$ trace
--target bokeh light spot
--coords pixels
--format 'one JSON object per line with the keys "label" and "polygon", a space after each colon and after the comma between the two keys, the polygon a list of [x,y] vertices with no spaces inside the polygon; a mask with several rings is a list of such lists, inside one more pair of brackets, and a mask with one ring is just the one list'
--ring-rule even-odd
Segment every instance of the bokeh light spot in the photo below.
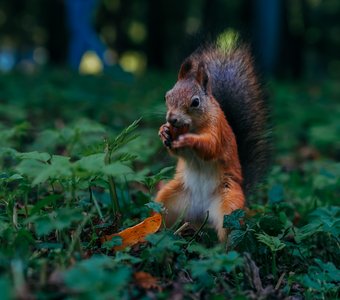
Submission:
{"label": "bokeh light spot", "polygon": [[132,22],[129,27],[128,30],[128,34],[131,40],[135,43],[140,43],[144,41],[147,35],[147,32],[145,27],[144,24],[143,24],[139,22]]}
{"label": "bokeh light spot", "polygon": [[95,52],[91,51],[87,51],[83,56],[80,65],[79,70],[80,74],[98,74],[102,72],[103,70],[103,64],[98,56]]}
{"label": "bokeh light spot", "polygon": [[146,68],[146,57],[143,53],[132,51],[128,51],[124,53],[123,54],[120,59],[119,62],[124,71],[129,72],[136,74],[139,74],[143,72]]}

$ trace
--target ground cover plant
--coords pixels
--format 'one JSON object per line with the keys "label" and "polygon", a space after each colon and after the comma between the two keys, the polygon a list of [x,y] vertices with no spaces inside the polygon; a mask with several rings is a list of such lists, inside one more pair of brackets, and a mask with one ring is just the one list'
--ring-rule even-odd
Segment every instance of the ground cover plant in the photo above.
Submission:
{"label": "ground cover plant", "polygon": [[203,224],[197,231],[184,228],[181,223],[148,236],[147,241],[118,251],[112,250],[123,242],[117,237],[103,243],[99,239],[134,225],[163,209],[152,201],[159,184],[171,176],[174,164],[158,140],[157,131],[164,118],[164,93],[176,79],[174,74],[150,74],[130,82],[107,76],[83,77],[60,70],[49,70],[29,76],[12,74],[0,77],[0,286],[3,299],[14,297],[25,299],[127,299],[131,298],[156,299],[227,299],[338,299],[340,278],[340,210],[339,206],[340,148],[338,137],[340,133],[339,86],[333,82],[307,84],[303,83],[271,82],[268,87],[273,127],[274,155],[273,166],[267,180],[250,200],[248,210],[236,210],[232,215],[225,217],[224,224],[231,231],[226,245],[218,245],[216,235]]}

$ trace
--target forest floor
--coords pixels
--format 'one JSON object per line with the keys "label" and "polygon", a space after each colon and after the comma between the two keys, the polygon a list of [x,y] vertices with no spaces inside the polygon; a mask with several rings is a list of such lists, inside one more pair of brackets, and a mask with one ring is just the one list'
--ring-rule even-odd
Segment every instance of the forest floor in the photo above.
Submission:
{"label": "forest floor", "polygon": [[[330,80],[322,83],[290,82],[272,82],[268,84],[269,104],[271,110],[274,151],[273,166],[267,179],[250,201],[249,212],[237,211],[225,219],[225,223],[231,231],[226,245],[218,244],[214,232],[204,226],[198,231],[183,231],[179,234],[174,234],[181,224],[148,236],[147,241],[119,251],[111,250],[122,242],[118,237],[102,244],[99,237],[133,226],[162,208],[152,202],[159,182],[171,177],[175,161],[169,157],[157,136],[158,128],[164,121],[165,110],[164,95],[175,81],[176,75],[151,73],[130,82],[107,76],[80,76],[61,70],[50,70],[28,76],[17,74],[1,75],[0,81],[0,288],[3,299],[14,297],[25,299],[137,299],[287,299],[339,299],[340,266],[340,163],[340,105],[340,85]],[[118,223],[114,202],[117,194],[121,217]]]}

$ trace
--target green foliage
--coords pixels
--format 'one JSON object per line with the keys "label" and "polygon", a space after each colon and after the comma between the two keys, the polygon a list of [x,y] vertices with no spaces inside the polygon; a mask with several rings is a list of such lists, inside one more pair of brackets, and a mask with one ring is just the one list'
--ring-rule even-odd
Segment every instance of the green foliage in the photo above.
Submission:
{"label": "green foliage", "polygon": [[170,172],[168,171],[173,171],[174,168],[172,167],[167,167],[162,169],[156,174],[151,176],[149,176],[145,177],[142,181],[142,183],[146,185],[150,191],[154,191],[153,190],[158,182],[165,179],[169,179],[169,177],[165,175]]}
{"label": "green foliage", "polygon": [[147,250],[148,256],[149,254],[151,258],[152,256],[152,260],[155,260],[161,263],[161,262],[165,260],[169,253],[174,254],[179,253],[182,251],[181,246],[182,245],[186,243],[184,241],[177,238],[172,233],[166,232],[165,233],[149,235],[147,239],[153,247],[152,247]]}
{"label": "green foliage", "polygon": [[47,235],[54,230],[62,230],[70,227],[73,222],[80,221],[82,218],[81,211],[78,209],[65,208],[61,208],[51,212],[47,214],[33,215],[32,217],[28,218],[26,222],[35,224],[35,231],[38,236]]}
{"label": "green foliage", "polygon": [[106,299],[113,298],[120,298],[125,287],[131,276],[131,268],[115,262],[112,258],[105,256],[97,257],[95,256],[91,258],[83,261],[78,264],[64,273],[65,284],[73,291],[76,293],[76,298],[81,299],[97,299],[102,298]]}
{"label": "green foliage", "polygon": [[315,234],[320,233],[326,234],[339,241],[340,231],[340,207],[333,206],[329,207],[325,207],[319,208],[312,212],[309,216],[309,223],[299,229],[296,239],[298,242],[310,237]]}
{"label": "green foliage", "polygon": [[201,278],[204,283],[204,277],[208,272],[212,272],[217,273],[222,271],[229,272],[233,271],[237,266],[241,265],[242,261],[238,253],[234,251],[231,251],[227,253],[222,253],[214,254],[210,256],[203,259],[201,258],[198,260],[192,260],[189,264],[189,268],[194,278]]}
{"label": "green foliage", "polygon": [[[273,114],[276,125],[274,129],[277,152],[273,168],[266,183],[252,197],[246,210],[237,210],[224,218],[224,226],[229,232],[226,244],[218,244],[216,234],[206,225],[193,228],[184,228],[178,223],[146,238],[146,242],[115,253],[112,249],[123,242],[119,236],[101,244],[99,238],[119,231],[135,224],[149,216],[151,211],[164,212],[163,206],[152,201],[160,182],[168,179],[174,171],[173,164],[158,140],[157,129],[165,116],[162,100],[165,89],[173,83],[153,73],[129,86],[119,84],[106,77],[79,77],[69,74],[49,72],[28,78],[13,74],[0,78],[4,102],[0,102],[0,115],[4,121],[0,128],[0,287],[3,299],[30,295],[39,299],[104,299],[153,298],[168,299],[180,294],[185,298],[238,299],[281,299],[291,297],[311,299],[336,299],[339,295],[340,212],[339,205],[340,168],[337,161],[339,146],[333,139],[338,129],[337,102],[340,90],[334,85],[321,86],[318,97],[308,87],[274,83]],[[134,276],[140,271],[149,273],[157,279],[155,287],[148,289],[140,288]]]}
{"label": "green foliage", "polygon": [[278,237],[274,237],[264,233],[265,234],[257,234],[256,236],[259,242],[263,243],[264,244],[273,252],[279,251],[285,247],[285,244],[281,242],[279,238]]}
{"label": "green foliage", "polygon": [[234,211],[229,215],[225,215],[224,218],[223,226],[224,228],[235,229],[240,229],[241,227],[240,221],[242,220],[245,215],[245,213],[243,210],[239,209]]}
{"label": "green foliage", "polygon": [[122,245],[122,238],[118,236],[113,236],[111,240],[107,241],[102,244],[102,248],[104,248],[108,250],[109,250],[116,246]]}
{"label": "green foliage", "polygon": [[340,289],[339,285],[340,279],[340,270],[335,267],[333,263],[330,262],[326,263],[323,262],[319,259],[315,259],[315,264],[310,266],[307,274],[299,276],[298,280],[305,286],[308,290],[307,294],[309,298],[313,297],[315,299],[324,299],[327,295],[331,295],[336,298]]}

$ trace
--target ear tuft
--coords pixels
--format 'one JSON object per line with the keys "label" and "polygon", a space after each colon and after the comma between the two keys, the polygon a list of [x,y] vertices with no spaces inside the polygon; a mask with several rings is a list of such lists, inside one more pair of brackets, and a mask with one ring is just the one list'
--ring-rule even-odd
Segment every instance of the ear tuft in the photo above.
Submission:
{"label": "ear tuft", "polygon": [[208,73],[205,66],[203,62],[200,62],[198,66],[196,77],[196,80],[199,84],[205,93],[209,92],[208,91],[209,85],[208,87],[209,82],[209,78]]}
{"label": "ear tuft", "polygon": [[193,64],[191,59],[187,58],[182,64],[180,68],[180,69],[178,76],[179,81],[180,79],[184,79],[190,71],[192,68]]}

